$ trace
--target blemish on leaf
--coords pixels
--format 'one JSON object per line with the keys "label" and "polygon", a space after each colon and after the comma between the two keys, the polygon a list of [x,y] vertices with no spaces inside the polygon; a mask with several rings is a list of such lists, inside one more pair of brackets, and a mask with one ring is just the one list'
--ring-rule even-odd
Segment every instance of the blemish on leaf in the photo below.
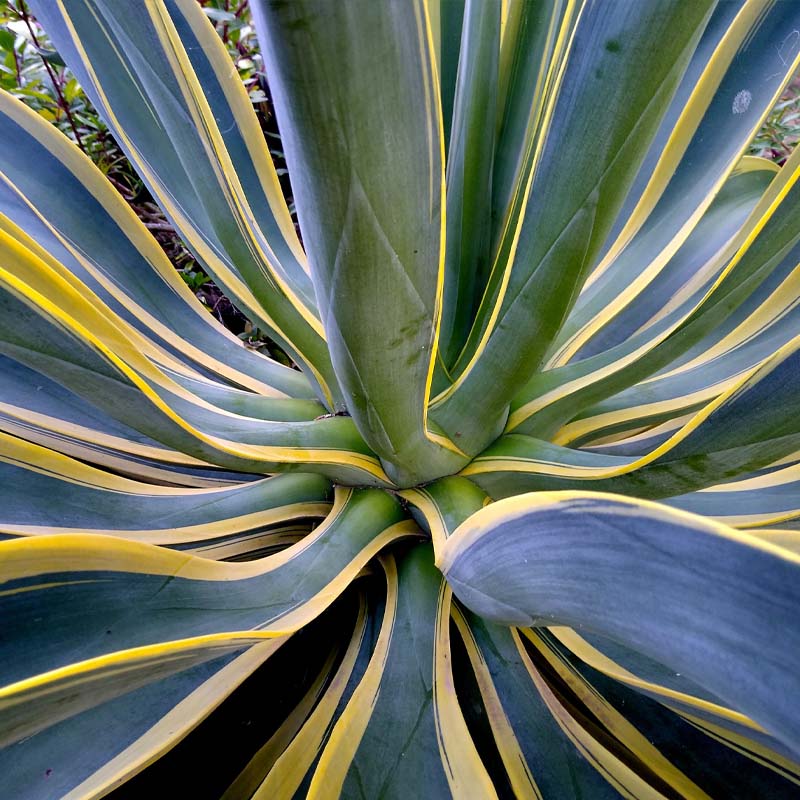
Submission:
{"label": "blemish on leaf", "polygon": [[732,114],[740,114],[746,112],[752,100],[752,94],[748,90],[744,89],[738,92],[734,98],[732,105]]}
{"label": "blemish on leaf", "polygon": [[605,44],[605,49],[609,52],[613,53],[617,53],[621,51],[622,47],[619,41],[613,39],[609,39]]}

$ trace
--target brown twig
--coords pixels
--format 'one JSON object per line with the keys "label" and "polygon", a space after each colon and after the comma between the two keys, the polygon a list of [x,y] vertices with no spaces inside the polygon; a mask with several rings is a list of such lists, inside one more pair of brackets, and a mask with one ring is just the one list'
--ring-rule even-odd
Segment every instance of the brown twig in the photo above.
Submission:
{"label": "brown twig", "polygon": [[110,175],[106,173],[106,177],[125,200],[130,201],[135,197],[135,193],[119,181],[114,178]]}
{"label": "brown twig", "polygon": [[75,137],[76,144],[84,153],[88,153],[82,141],[76,124],[69,107],[69,104],[64,96],[60,83],[48,62],[41,52],[42,49],[34,29],[29,15],[25,6],[24,0],[20,0],[19,5],[19,9],[13,9],[25,24],[29,32],[51,82],[56,93],[59,107],[63,110]]}
{"label": "brown twig", "polygon": [[16,40],[15,43],[12,47],[17,83],[18,87],[22,85],[22,80],[21,69],[19,60],[19,56],[16,50]]}
{"label": "brown twig", "polygon": [[[223,43],[228,44],[229,35],[229,31],[227,22],[223,24],[222,29],[221,36]],[[225,0],[223,7],[225,12],[229,12],[229,0]]]}

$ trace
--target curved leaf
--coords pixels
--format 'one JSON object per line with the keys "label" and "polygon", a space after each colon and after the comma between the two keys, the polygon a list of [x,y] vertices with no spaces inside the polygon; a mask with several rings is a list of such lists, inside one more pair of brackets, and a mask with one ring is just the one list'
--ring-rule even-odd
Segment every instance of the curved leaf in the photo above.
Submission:
{"label": "curved leaf", "polygon": [[95,0],[61,0],[57,3],[36,3],[35,11],[163,210],[209,273],[244,308],[279,340],[296,361],[304,364],[330,407],[338,400],[338,388],[330,363],[311,282],[299,259],[301,255],[271,160],[243,86],[227,80],[231,61],[198,4],[181,0],[138,7]]}
{"label": "curved leaf", "polygon": [[[599,251],[684,70],[708,19],[712,3],[663,2],[655,5],[630,2],[608,15],[601,4],[584,4],[570,40],[569,53],[558,75],[559,91],[552,96],[521,202],[523,210],[509,227],[493,268],[503,276],[493,294],[488,289],[455,375],[454,386],[435,399],[435,419],[445,430],[462,433],[461,446],[472,454],[486,445],[498,420],[507,414],[508,399],[539,365],[547,347],[560,326]],[[573,180],[566,182],[561,164],[569,163]],[[585,129],[592,124],[592,147],[586,147]]]}
{"label": "curved leaf", "polygon": [[312,398],[313,390],[303,375],[243,347],[240,341],[226,331],[195,298],[159,246],[111,184],[83,154],[40,117],[6,93],[0,91],[0,136],[18,143],[14,153],[7,149],[0,156],[0,213],[35,242],[41,253],[68,267],[69,273],[99,296],[115,312],[176,357],[225,380],[266,395]]}
{"label": "curved leaf", "polygon": [[235,534],[259,530],[275,524],[312,517],[325,517],[330,509],[331,484],[320,476],[305,474],[277,476],[221,489],[182,489],[149,485],[119,477],[0,434],[0,533],[24,536],[94,532],[141,542],[171,546],[197,544]]}
{"label": "curved leaf", "polygon": [[[573,449],[520,435],[504,436],[462,472],[493,496],[498,497],[533,489],[566,488],[577,480],[590,481],[593,489],[625,492],[642,497],[666,497],[709,486],[734,476],[767,466],[800,451],[800,433],[797,404],[797,365],[800,360],[800,338],[795,337],[772,355],[741,375],[722,393],[691,416],[662,441],[655,440],[652,448],[639,457]],[[744,419],[749,422],[745,430],[737,423]]]}
{"label": "curved leaf", "polygon": [[800,734],[797,716],[784,700],[800,691],[794,657],[800,644],[800,635],[795,620],[800,604],[798,576],[800,557],[726,526],[654,504],[613,495],[569,492],[529,494],[496,503],[475,514],[448,539],[438,563],[457,595],[480,615],[514,625],[565,625],[600,633],[673,668],[756,721],[796,753]]}
{"label": "curved leaf", "polygon": [[409,785],[423,786],[430,796],[450,795],[457,798],[469,798],[477,791],[483,798],[496,796],[491,782],[469,736],[452,685],[449,639],[450,592],[434,569],[431,548],[422,545],[403,558],[396,578],[393,563],[387,568],[390,590],[380,636],[366,672],[333,730],[310,786],[308,797],[326,797],[358,793],[364,796],[375,796],[380,792],[399,794]]}
{"label": "curved leaf", "polygon": [[6,622],[2,646],[5,650],[0,706],[4,740],[13,741],[132,688],[181,669],[172,656],[182,653],[196,662],[291,632],[313,620],[335,600],[373,556],[393,541],[418,534],[414,524],[402,521],[401,507],[386,494],[372,490],[341,490],[330,516],[306,538],[274,556],[239,564],[219,562],[148,545],[99,536],[65,535],[0,542],[0,600]]}
{"label": "curved leaf", "polygon": [[796,151],[772,181],[741,227],[700,272],[701,281],[688,281],[685,290],[678,290],[674,302],[668,303],[647,321],[642,320],[637,331],[625,341],[598,354],[556,369],[542,372],[530,379],[515,401],[508,427],[531,435],[550,437],[562,425],[588,407],[627,388],[669,366],[737,312],[761,286],[779,275],[786,276],[797,266],[798,229],[796,208],[800,195],[796,180],[800,175],[800,151]]}

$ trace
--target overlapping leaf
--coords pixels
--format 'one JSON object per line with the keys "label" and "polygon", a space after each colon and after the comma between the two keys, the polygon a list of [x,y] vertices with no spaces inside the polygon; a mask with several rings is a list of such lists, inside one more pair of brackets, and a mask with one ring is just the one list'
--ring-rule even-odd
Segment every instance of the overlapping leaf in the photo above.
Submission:
{"label": "overlapping leaf", "polygon": [[303,234],[301,246],[260,131],[223,46],[194,0],[121,4],[99,0],[37,2],[42,21],[168,218],[218,284],[286,349],[299,370],[246,350],[201,308],[142,225],[87,158],[11,97],[0,95],[0,180],[0,736],[4,787],[16,797],[102,797],[127,781],[131,796],[157,795],[168,775],[182,774],[186,793],[217,798],[328,797],[795,797],[800,783],[797,695],[800,443],[798,152],[781,168],[742,154],[798,64],[800,7],[759,0],[639,2],[323,2],[253,1]]}

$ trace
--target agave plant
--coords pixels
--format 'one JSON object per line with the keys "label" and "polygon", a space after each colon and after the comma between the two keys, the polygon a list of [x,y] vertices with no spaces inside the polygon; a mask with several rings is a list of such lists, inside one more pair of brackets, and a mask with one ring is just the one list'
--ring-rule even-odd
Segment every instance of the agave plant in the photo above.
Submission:
{"label": "agave plant", "polygon": [[184,796],[217,798],[352,797],[719,798],[798,797],[800,713],[800,152],[781,167],[742,154],[798,65],[800,3],[763,0],[395,1],[257,0],[251,1],[291,177],[302,245],[248,98],[219,39],[194,0],[40,0],[35,11],[164,212],[210,275],[291,358],[296,369],[245,348],[202,308],[125,202],[73,144],[11,96],[0,95],[0,515],[0,773],[7,798],[162,797],[174,785]]}

